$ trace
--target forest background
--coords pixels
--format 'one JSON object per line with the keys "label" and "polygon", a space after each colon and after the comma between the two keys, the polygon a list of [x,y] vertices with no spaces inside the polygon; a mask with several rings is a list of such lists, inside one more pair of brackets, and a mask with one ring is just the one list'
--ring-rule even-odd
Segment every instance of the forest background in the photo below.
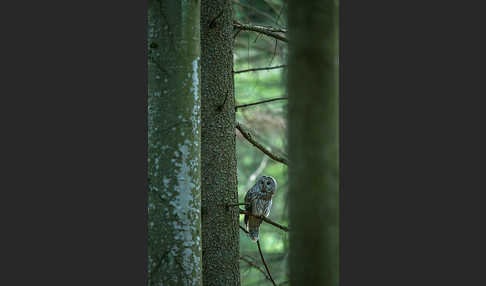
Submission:
{"label": "forest background", "polygon": [[[239,201],[243,203],[245,193],[254,183],[256,178],[261,175],[273,176],[278,182],[277,192],[273,199],[273,205],[269,218],[284,225],[288,225],[288,189],[287,166],[270,158],[252,145],[237,131],[236,149],[237,155],[238,189]],[[276,154],[286,158],[285,150],[287,149],[286,130],[286,117],[287,100],[283,99],[238,109],[236,115],[237,121],[250,129],[255,139]],[[235,40],[234,51],[234,67],[235,71],[281,66],[285,65],[287,54],[287,44],[268,36],[253,32],[239,32]],[[253,71],[234,74],[236,106],[277,98],[286,98],[285,67],[277,69]],[[278,27],[285,29],[287,21],[287,7],[284,1],[280,0],[251,1],[240,1],[234,0],[233,5],[234,17],[241,23],[251,23],[257,25]],[[262,251],[276,281],[288,281],[287,266],[289,242],[287,233],[264,222],[260,231]],[[240,231],[240,261],[241,285],[262,285],[266,279],[263,266],[257,249],[244,232]],[[239,224],[244,225],[242,215]]]}

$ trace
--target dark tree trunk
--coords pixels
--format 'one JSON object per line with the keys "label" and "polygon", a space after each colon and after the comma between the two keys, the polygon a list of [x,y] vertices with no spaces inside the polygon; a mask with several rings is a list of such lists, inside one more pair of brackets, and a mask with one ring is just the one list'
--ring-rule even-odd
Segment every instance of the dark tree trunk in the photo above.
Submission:
{"label": "dark tree trunk", "polygon": [[339,274],[338,193],[339,186],[338,141],[338,0],[290,0],[288,9],[289,19],[289,58],[288,81],[289,105],[289,157],[290,205],[289,205],[291,229],[290,236],[290,273],[291,285],[308,285],[337,286]]}
{"label": "dark tree trunk", "polygon": [[200,8],[198,1],[179,1],[164,0],[160,1],[149,1],[148,22],[148,171],[149,188],[148,209],[148,263],[149,285],[202,285],[202,277],[200,199],[200,74],[199,61],[200,51],[199,30]]}
{"label": "dark tree trunk", "polygon": [[240,285],[239,260],[239,246],[238,209],[234,207],[229,209],[224,206],[229,203],[236,203],[238,198],[237,191],[236,163],[234,94],[232,70],[233,66],[232,41],[232,5],[230,0],[201,0],[201,7],[201,112],[202,123],[201,132],[201,149],[202,171],[201,175],[202,189],[202,217],[203,281],[204,285]]}

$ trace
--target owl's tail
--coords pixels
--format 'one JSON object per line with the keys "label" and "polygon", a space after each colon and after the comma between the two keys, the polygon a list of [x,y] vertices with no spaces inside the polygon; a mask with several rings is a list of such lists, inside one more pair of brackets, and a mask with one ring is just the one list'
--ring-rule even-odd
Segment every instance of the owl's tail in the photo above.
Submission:
{"label": "owl's tail", "polygon": [[249,236],[252,241],[257,242],[259,238],[259,234],[258,230],[254,231],[249,231]]}
{"label": "owl's tail", "polygon": [[247,223],[247,231],[248,229],[250,239],[255,242],[259,240],[259,230],[262,220],[254,217],[249,216]]}

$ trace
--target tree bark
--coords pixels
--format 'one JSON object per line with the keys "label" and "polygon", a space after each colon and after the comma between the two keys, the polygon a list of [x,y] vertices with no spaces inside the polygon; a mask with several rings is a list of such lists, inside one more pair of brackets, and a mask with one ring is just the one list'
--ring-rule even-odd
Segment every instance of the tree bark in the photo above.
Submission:
{"label": "tree bark", "polygon": [[148,263],[149,285],[202,285],[200,198],[200,74],[199,70],[200,44],[200,6],[198,1],[155,1],[149,1],[148,22],[148,177],[149,182],[148,213]]}
{"label": "tree bark", "polygon": [[288,71],[289,115],[289,160],[290,202],[289,206],[290,222],[290,273],[291,285],[310,285],[337,286],[339,278],[339,238],[338,227],[339,217],[338,200],[339,192],[338,135],[338,0],[291,0],[288,7],[289,19],[289,66]]}
{"label": "tree bark", "polygon": [[239,215],[237,207],[227,208],[226,204],[237,203],[236,150],[235,115],[235,107],[233,77],[232,73],[233,67],[232,39],[233,25],[231,0],[201,0],[201,7],[201,102],[201,116],[202,120],[201,135],[202,144],[201,149],[202,171],[201,177],[202,187],[202,217],[203,281],[204,285],[240,285],[239,260]]}

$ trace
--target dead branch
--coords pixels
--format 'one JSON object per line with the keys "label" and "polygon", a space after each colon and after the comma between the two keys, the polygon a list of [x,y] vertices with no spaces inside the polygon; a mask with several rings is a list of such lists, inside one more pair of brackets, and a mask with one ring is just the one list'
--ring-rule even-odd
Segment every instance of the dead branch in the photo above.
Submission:
{"label": "dead branch", "polygon": [[277,51],[278,41],[276,38],[275,41],[274,51],[271,59],[269,65],[271,65],[271,63],[272,63]]}
{"label": "dead branch", "polygon": [[[271,15],[252,6],[242,3],[241,3],[238,1],[233,0],[232,2],[237,5],[242,7],[245,8],[249,9],[265,17],[271,21],[275,20],[274,19]],[[277,25],[279,24],[277,23],[276,23]]]}
{"label": "dead branch", "polygon": [[285,97],[280,97],[278,98],[274,98],[265,100],[252,103],[240,105],[235,106],[235,111],[239,108],[243,108],[255,105],[271,102],[281,100],[285,100],[289,98]]}
{"label": "dead branch", "polygon": [[269,67],[257,68],[247,69],[245,70],[233,71],[234,74],[242,73],[247,72],[258,71],[265,70],[269,70],[281,68],[287,67],[287,65],[280,65],[278,66]]}
{"label": "dead branch", "polygon": [[280,40],[284,42],[288,42],[288,39],[284,36],[278,33],[287,33],[287,30],[280,28],[270,27],[258,25],[246,24],[239,23],[238,21],[234,20],[233,23],[233,28],[237,30],[250,31],[252,31],[257,32],[276,39]]}
{"label": "dead branch", "polygon": [[250,133],[238,122],[236,122],[236,127],[240,132],[244,138],[248,140],[249,142],[268,156],[272,159],[281,163],[288,165],[288,163],[287,159],[279,156],[272,153],[267,149],[259,143],[255,141],[252,137],[251,133]]}
{"label": "dead branch", "polygon": [[[289,228],[281,225],[263,216],[255,216],[270,224],[287,232],[290,230]],[[253,216],[245,210],[239,209],[239,213],[241,214],[250,215],[248,216]]]}
{"label": "dead branch", "polygon": [[260,244],[260,240],[257,240],[258,249],[263,263],[270,279],[274,286],[277,286],[275,282],[272,277],[268,267],[264,259],[261,249]]}
{"label": "dead branch", "polygon": [[249,266],[254,268],[261,272],[269,281],[272,281],[264,270],[262,269],[255,263],[249,259],[245,257],[241,256],[240,259],[241,260],[247,263]]}
{"label": "dead branch", "polygon": [[[266,31],[277,33],[286,33],[288,32],[287,29],[282,28],[278,27],[265,26],[261,25],[245,24],[241,23],[236,20],[232,21],[237,25],[236,28],[236,29],[240,29],[240,26],[258,30],[259,29],[263,29]],[[250,30],[244,28],[241,30]]]}

